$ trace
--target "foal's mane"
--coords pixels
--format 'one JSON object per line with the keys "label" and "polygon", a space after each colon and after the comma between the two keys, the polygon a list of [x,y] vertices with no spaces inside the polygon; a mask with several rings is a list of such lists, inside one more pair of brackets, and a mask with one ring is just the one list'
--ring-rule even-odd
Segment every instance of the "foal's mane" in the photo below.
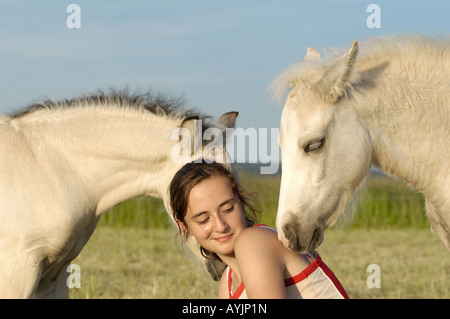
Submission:
{"label": "foal's mane", "polygon": [[131,94],[128,89],[117,90],[111,89],[106,92],[100,90],[69,99],[54,100],[48,99],[41,102],[31,104],[26,108],[10,115],[13,118],[18,118],[26,116],[41,110],[48,112],[68,109],[88,107],[109,108],[120,110],[141,112],[145,114],[151,113],[157,116],[178,119],[190,118],[209,119],[210,117],[192,109],[185,109],[185,100],[180,97],[170,97],[148,91],[144,93],[136,92]]}
{"label": "foal's mane", "polygon": [[[427,80],[433,80],[434,74],[430,74],[430,64],[434,64],[439,65],[439,68],[450,71],[450,39],[448,34],[432,37],[428,37],[418,34],[413,35],[394,35],[382,37],[374,37],[361,42],[356,61],[355,68],[356,72],[370,72],[379,68],[389,66],[390,69],[396,72],[405,74],[409,79],[416,77],[420,77]],[[269,88],[273,92],[274,100],[280,101],[289,90],[300,84],[318,80],[319,78],[331,64],[344,55],[348,50],[340,48],[326,48],[321,61],[302,61],[287,68],[274,79]],[[357,75],[354,79],[361,79]]]}

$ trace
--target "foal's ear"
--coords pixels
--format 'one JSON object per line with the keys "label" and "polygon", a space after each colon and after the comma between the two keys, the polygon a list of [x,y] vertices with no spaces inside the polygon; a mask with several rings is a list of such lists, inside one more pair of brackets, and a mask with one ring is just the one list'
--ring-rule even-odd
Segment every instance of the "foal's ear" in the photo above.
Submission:
{"label": "foal's ear", "polygon": [[199,117],[197,116],[191,116],[186,118],[185,118],[182,122],[180,126],[181,128],[185,128],[192,132],[194,131],[194,126],[195,120],[199,120]]}
{"label": "foal's ear", "polygon": [[304,58],[304,61],[317,61],[317,62],[321,61],[321,57],[319,52],[315,49],[311,47],[308,47],[307,50],[307,52]]}
{"label": "foal's ear", "polygon": [[216,126],[224,131],[225,131],[226,128],[234,128],[235,126],[235,122],[238,115],[238,112],[236,112],[232,111],[234,112],[229,112],[225,113],[220,117],[216,123]]}
{"label": "foal's ear", "polygon": [[335,61],[325,72],[323,76],[315,86],[317,91],[326,102],[334,103],[345,93],[346,89],[349,85],[352,78],[356,76],[353,71],[358,51],[358,42],[354,41],[352,46],[348,52],[340,58]]}

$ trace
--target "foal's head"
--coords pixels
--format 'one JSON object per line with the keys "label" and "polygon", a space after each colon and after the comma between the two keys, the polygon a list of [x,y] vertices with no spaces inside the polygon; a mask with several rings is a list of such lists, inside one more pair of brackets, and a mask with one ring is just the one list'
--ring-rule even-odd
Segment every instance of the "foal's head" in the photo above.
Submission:
{"label": "foal's head", "polygon": [[358,48],[356,41],[350,50],[343,56],[332,62],[322,62],[319,53],[310,47],[303,63],[298,67],[280,75],[274,83],[279,85],[289,85],[291,90],[285,102],[281,118],[279,138],[282,161],[282,177],[277,218],[277,226],[280,238],[285,245],[294,250],[302,252],[316,248],[323,241],[323,231],[335,222],[350,200],[355,190],[362,181],[370,167],[370,150],[368,133],[360,122],[352,106],[354,102],[350,92],[351,83],[357,76],[353,70]]}

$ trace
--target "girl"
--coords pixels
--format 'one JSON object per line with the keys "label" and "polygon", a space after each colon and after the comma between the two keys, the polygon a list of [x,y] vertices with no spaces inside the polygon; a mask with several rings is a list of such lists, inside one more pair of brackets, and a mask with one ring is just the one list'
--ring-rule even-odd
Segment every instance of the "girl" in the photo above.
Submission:
{"label": "girl", "polygon": [[179,228],[179,234],[186,240],[193,235],[199,244],[202,255],[211,259],[219,259],[227,265],[219,284],[219,298],[348,298],[347,294],[335,276],[323,262],[317,253],[298,254],[284,247],[279,241],[275,230],[267,226],[256,223],[259,211],[250,203],[250,195],[242,189],[234,175],[224,166],[214,162],[210,164],[203,161],[199,163],[187,163],[175,175],[170,186],[171,205]]}

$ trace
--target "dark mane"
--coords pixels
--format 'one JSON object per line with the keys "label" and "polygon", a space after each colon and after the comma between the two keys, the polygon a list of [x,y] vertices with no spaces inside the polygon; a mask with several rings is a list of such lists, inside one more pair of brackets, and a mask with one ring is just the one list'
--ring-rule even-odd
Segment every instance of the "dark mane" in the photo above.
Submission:
{"label": "dark mane", "polygon": [[150,91],[143,93],[138,92],[130,93],[128,89],[117,90],[111,89],[106,92],[101,90],[69,99],[56,100],[48,99],[44,101],[32,104],[24,109],[10,115],[13,118],[20,118],[39,110],[45,110],[49,111],[77,107],[83,107],[96,105],[101,106],[108,106],[125,109],[133,109],[137,111],[149,112],[159,116],[168,116],[176,118],[198,117],[200,119],[206,119],[209,117],[191,109],[185,109],[185,100],[181,97],[170,97],[164,96],[160,93],[156,94]]}

